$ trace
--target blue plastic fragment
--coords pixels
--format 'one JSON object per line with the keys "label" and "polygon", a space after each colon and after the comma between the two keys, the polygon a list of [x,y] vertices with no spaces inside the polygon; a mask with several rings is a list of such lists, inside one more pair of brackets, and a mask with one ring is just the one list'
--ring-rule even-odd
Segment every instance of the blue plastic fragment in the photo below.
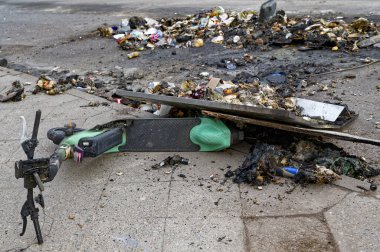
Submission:
{"label": "blue plastic fragment", "polygon": [[289,166],[290,167],[287,167],[277,168],[275,172],[275,175],[285,177],[294,177],[299,171],[299,169],[298,168]]}

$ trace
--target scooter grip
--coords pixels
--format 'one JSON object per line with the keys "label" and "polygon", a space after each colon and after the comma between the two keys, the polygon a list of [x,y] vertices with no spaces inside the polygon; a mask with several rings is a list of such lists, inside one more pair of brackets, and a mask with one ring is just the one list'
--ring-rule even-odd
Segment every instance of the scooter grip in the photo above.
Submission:
{"label": "scooter grip", "polygon": [[84,152],[84,156],[87,157],[95,157],[107,151],[116,146],[121,144],[123,140],[123,129],[121,128],[115,128],[110,130],[109,130],[102,133],[98,135],[93,137],[89,137],[81,138],[79,141],[78,145]]}
{"label": "scooter grip", "polygon": [[77,128],[69,129],[66,127],[59,127],[57,128],[53,128],[49,130],[48,129],[47,135],[48,139],[52,141],[53,141],[54,144],[59,145],[63,139],[67,136],[67,130],[71,130],[72,133],[76,133],[84,130],[85,129]]}
{"label": "scooter grip", "polygon": [[48,129],[47,135],[48,139],[52,141],[53,141],[54,144],[58,145],[65,137],[65,128],[53,128],[49,130]]}

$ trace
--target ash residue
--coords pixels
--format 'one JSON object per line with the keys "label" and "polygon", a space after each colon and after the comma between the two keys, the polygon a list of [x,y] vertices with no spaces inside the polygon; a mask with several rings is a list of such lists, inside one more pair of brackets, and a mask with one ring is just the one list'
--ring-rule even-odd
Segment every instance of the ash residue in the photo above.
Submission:
{"label": "ash residue", "polygon": [[[359,179],[363,179],[379,175],[380,171],[370,166],[367,162],[360,158],[349,154],[342,149],[333,144],[324,142],[318,140],[297,136],[293,136],[282,134],[277,131],[268,131],[257,135],[249,153],[242,165],[238,169],[225,175],[233,178],[234,183],[246,183],[256,185],[264,185],[272,182],[276,176],[283,176],[292,177],[296,183],[306,184],[309,183],[330,183],[339,178],[339,175],[345,175]],[[286,169],[294,171],[293,174],[288,173]]]}
{"label": "ash residue", "polygon": [[173,167],[177,166],[181,164],[188,165],[189,163],[189,159],[182,157],[178,155],[172,155],[174,156],[169,156],[162,161],[156,164],[152,165],[151,169],[158,169],[164,167],[170,166]]}

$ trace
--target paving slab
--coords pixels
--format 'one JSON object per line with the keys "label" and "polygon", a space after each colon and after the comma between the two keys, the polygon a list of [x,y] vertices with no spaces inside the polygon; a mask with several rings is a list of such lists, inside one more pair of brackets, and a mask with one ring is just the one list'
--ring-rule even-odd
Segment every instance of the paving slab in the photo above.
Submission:
{"label": "paving slab", "polygon": [[87,118],[98,115],[102,115],[106,114],[112,110],[108,106],[88,107],[80,107],[88,104],[88,102],[86,101],[81,100],[77,98],[76,99],[55,107],[48,115],[48,117],[52,119],[52,120],[62,118],[63,115],[72,118],[73,120]]}
{"label": "paving slab", "polygon": [[11,116],[13,112],[18,112],[24,114],[33,114],[34,116],[36,110],[40,109],[42,112],[42,119],[46,118],[53,109],[69,102],[71,102],[77,98],[72,96],[60,95],[51,96],[44,94],[36,94],[38,95],[27,94],[26,98],[21,101],[17,102],[8,102],[0,104],[0,111],[8,111]]}
{"label": "paving slab", "polygon": [[132,218],[136,219],[143,218],[156,218],[160,217],[162,218],[166,217],[169,188],[170,182],[138,183],[133,183],[121,184],[117,182],[112,182],[110,181],[103,191],[97,206],[96,218],[101,219],[107,219],[111,215],[114,219]]}
{"label": "paving slab", "polygon": [[293,217],[291,218],[272,218],[246,219],[245,223],[248,239],[248,251],[276,251],[280,252],[297,251],[336,251],[333,240],[329,233],[327,225],[317,218],[313,217]]}
{"label": "paving slab", "polygon": [[[29,84],[33,84],[36,83],[37,79],[36,77],[24,74],[20,74],[14,75],[4,74],[1,78],[0,83],[0,87],[1,89],[6,86],[10,86],[14,81],[19,81],[22,83],[27,84],[29,85],[24,86],[25,90],[30,90],[32,86]],[[2,73],[4,72],[0,72],[0,74]]]}
{"label": "paving slab", "polygon": [[24,110],[15,109],[8,113],[8,114],[2,121],[1,125],[0,126],[0,140],[20,140],[21,133],[22,129],[22,122],[20,118],[20,116],[24,116],[27,122],[27,124],[29,128],[28,134],[31,135],[33,124],[34,123],[35,111],[31,112],[27,112]]}
{"label": "paving slab", "polygon": [[105,184],[81,183],[83,184],[71,183],[61,183],[57,184],[46,184],[44,193],[45,205],[45,210],[48,215],[57,220],[66,220],[74,216],[75,220],[82,223],[91,218],[95,211],[99,198],[102,193]]}
{"label": "paving slab", "polygon": [[163,239],[165,222],[165,218],[139,218],[131,217],[127,215],[122,217],[116,217],[110,212],[105,216],[100,216],[84,226],[86,232],[80,251],[97,251],[101,248],[102,251],[142,251],[146,252],[161,251]]}
{"label": "paving slab", "polygon": [[156,152],[152,153],[138,152],[123,152],[125,153],[110,154],[104,155],[101,162],[105,165],[109,167],[113,167],[113,171],[110,177],[114,182],[119,184],[136,183],[140,183],[165,182],[169,182],[171,179],[172,173],[172,167],[157,169],[152,169],[151,167],[165,158],[173,153],[168,153]]}
{"label": "paving slab", "polygon": [[169,200],[168,215],[170,217],[196,217],[201,218],[222,217],[226,218],[239,217],[241,214],[241,205],[239,199],[239,192],[237,184],[229,184],[221,185],[215,182],[205,183],[200,184],[198,181],[172,181]]}
{"label": "paving slab", "polygon": [[42,111],[38,138],[39,137],[46,137],[47,130],[53,127],[61,127],[70,121],[76,121],[79,125],[84,122],[83,117],[78,117],[74,114],[67,113],[63,113],[58,117],[53,118],[48,115],[54,110],[54,107],[46,107],[44,110],[43,106],[32,106],[28,107],[24,105],[21,107],[19,107],[8,112],[8,113],[4,118],[0,127],[0,140],[13,140],[20,139],[22,128],[22,122],[19,116],[24,116],[26,120],[27,126],[27,135],[31,137],[36,111],[41,108],[41,113]]}
{"label": "paving slab", "polygon": [[338,204],[326,212],[324,214],[331,231],[336,241],[340,251],[380,251],[379,235],[380,233],[380,220],[379,216],[380,208],[380,200],[366,195],[364,194],[352,193]]}
{"label": "paving slab", "polygon": [[[0,77],[2,77],[6,75],[13,76],[19,75],[22,74],[22,73],[9,68],[4,67],[0,67]],[[32,77],[31,74],[30,77]]]}
{"label": "paving slab", "polygon": [[[79,251],[83,238],[85,231],[81,224],[74,220],[66,220],[62,221],[50,219],[49,220],[47,216],[48,221],[46,221],[45,225],[42,231],[44,240],[44,243],[40,245],[33,243],[26,251]],[[28,231],[33,234],[32,230]]]}
{"label": "paving slab", "polygon": [[0,169],[2,172],[2,176],[0,176],[0,190],[4,188],[14,188],[12,189],[19,188],[23,188],[23,182],[20,178],[18,181],[15,177],[15,168],[14,170],[15,165],[15,161],[11,160],[13,161],[11,161],[4,163],[0,163]]}
{"label": "paving slab", "polygon": [[245,155],[242,153],[231,149],[227,149],[220,152],[204,152],[182,153],[176,153],[182,156],[189,159],[190,162],[189,165],[181,165],[174,169],[173,174],[173,179],[182,181],[183,179],[178,176],[178,175],[182,174],[186,176],[186,180],[209,180],[214,177],[214,179],[218,179],[219,182],[225,179],[224,174],[228,171],[237,169],[245,159]]}
{"label": "paving slab", "polygon": [[257,190],[255,187],[241,183],[240,187],[242,207],[242,215],[247,217],[252,216],[282,216],[317,213],[327,208],[332,206],[344,198],[348,193],[348,192],[337,187],[329,185],[309,185],[304,188],[298,185],[291,194],[285,193],[293,188],[293,186],[281,186],[273,184],[264,186],[262,190]]}
{"label": "paving slab", "polygon": [[[21,152],[20,140],[9,140],[11,141],[3,140],[5,141],[0,141],[0,164],[3,164],[9,162],[10,160],[15,161],[15,158],[18,158],[18,156],[16,156],[16,152],[17,154],[20,149]],[[14,161],[12,166],[13,168],[14,166]]]}
{"label": "paving slab", "polygon": [[343,175],[342,174],[341,179],[334,181],[334,185],[347,189],[352,191],[361,192],[365,191],[365,190],[369,191],[370,189],[371,183],[370,183],[366,181],[362,181],[358,179],[353,178]]}
{"label": "paving slab", "polygon": [[12,102],[12,101],[0,103],[0,111],[2,114],[6,112],[7,116],[12,116],[12,112],[17,112],[26,114],[29,113],[33,114],[33,110],[34,112],[39,109],[46,111],[45,114],[49,112],[50,112],[50,107],[52,107],[53,106],[40,105],[43,104],[35,101],[36,100],[32,101],[32,99],[27,96],[26,98],[21,101],[16,102]]}
{"label": "paving slab", "polygon": [[[2,198],[3,204],[0,204],[0,216],[2,221],[1,224],[10,223],[17,225],[22,222],[20,211],[23,204],[25,202],[27,193],[23,186],[15,183],[16,184],[7,188],[1,187]],[[12,180],[14,183],[17,179]],[[19,187],[17,188],[17,184]]]}
{"label": "paving slab", "polygon": [[[231,150],[227,150],[219,153],[212,153],[176,152],[153,152],[148,154],[144,152],[130,152],[107,155],[104,156],[104,160],[111,166],[117,167],[117,170],[123,172],[125,176],[118,176],[115,174],[111,174],[113,179],[125,182],[140,182],[152,180],[163,181],[170,181],[172,173],[173,175],[173,180],[182,181],[189,181],[191,180],[196,181],[200,180],[209,181],[211,180],[210,176],[217,177],[219,182],[223,182],[225,172],[232,169],[236,169],[243,158],[243,154]],[[157,169],[152,168],[152,166],[159,163],[166,158],[176,154],[188,159],[190,163],[188,165],[180,164],[177,166],[173,166],[161,167]],[[180,178],[180,174],[186,175],[186,179]]]}
{"label": "paving slab", "polygon": [[222,251],[231,251],[236,252],[245,251],[245,243],[244,226],[242,221],[239,217],[223,218],[208,217],[206,218],[197,218],[187,217],[185,218],[169,218],[166,225],[164,245],[162,251],[174,252],[179,251],[213,251],[217,252]]}
{"label": "paving slab", "polygon": [[2,251],[22,251],[36,243],[34,230],[33,225],[28,225],[24,236],[20,237],[19,233],[20,234],[22,230],[22,225],[21,216],[19,216],[19,222],[17,223],[4,222],[4,221],[1,222],[0,227],[3,230],[0,234],[0,246]]}

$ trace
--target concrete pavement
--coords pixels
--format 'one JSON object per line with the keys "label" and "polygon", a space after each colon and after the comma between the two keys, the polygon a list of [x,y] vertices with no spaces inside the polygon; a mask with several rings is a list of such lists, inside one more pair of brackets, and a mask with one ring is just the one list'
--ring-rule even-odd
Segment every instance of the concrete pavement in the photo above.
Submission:
{"label": "concrete pavement", "polygon": [[[285,193],[293,186],[286,182],[284,186],[270,185],[258,190],[250,186],[216,182],[210,179],[210,175],[221,176],[229,169],[236,169],[244,159],[249,146],[243,145],[217,153],[180,153],[190,160],[190,165],[183,165],[176,169],[168,168],[152,170],[150,166],[175,153],[125,153],[105,155],[94,159],[88,159],[80,165],[67,161],[63,166],[54,181],[47,184],[44,194],[46,207],[40,215],[45,243],[41,246],[36,244],[34,231],[29,224],[25,236],[20,237],[21,227],[20,209],[26,197],[26,192],[21,181],[14,178],[14,161],[26,158],[19,145],[19,134],[21,126],[19,116],[24,115],[31,128],[36,109],[42,109],[42,119],[39,134],[40,144],[35,152],[38,157],[48,157],[56,148],[46,137],[47,130],[73,120],[78,126],[86,128],[118,118],[143,116],[142,114],[115,103],[108,107],[81,108],[90,101],[103,99],[75,90],[71,90],[62,95],[50,96],[44,94],[32,95],[28,92],[25,100],[14,103],[0,103],[0,158],[2,202],[0,206],[0,251],[19,251],[25,247],[29,251],[380,251],[378,236],[380,229],[378,213],[380,209],[380,192],[360,193],[332,185],[299,187],[290,194]],[[32,90],[36,77],[0,68],[0,88],[16,79],[32,84],[26,88]],[[178,177],[185,173],[186,178]]]}

